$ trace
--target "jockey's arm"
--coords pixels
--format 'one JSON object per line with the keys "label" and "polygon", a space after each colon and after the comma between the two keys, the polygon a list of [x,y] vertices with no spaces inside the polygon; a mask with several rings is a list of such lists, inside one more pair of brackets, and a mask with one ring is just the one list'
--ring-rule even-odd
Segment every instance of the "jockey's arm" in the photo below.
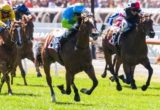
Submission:
{"label": "jockey's arm", "polygon": [[0,20],[0,27],[4,27],[3,28],[7,27],[7,26],[4,22]]}
{"label": "jockey's arm", "polygon": [[125,17],[125,14],[121,12],[119,12],[114,14],[108,18],[107,23],[111,26],[116,18],[121,17]]}

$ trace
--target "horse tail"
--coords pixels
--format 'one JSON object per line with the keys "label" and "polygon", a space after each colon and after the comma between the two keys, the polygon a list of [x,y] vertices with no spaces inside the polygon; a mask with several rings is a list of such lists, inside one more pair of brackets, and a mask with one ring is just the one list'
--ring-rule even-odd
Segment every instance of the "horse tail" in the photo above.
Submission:
{"label": "horse tail", "polygon": [[156,64],[160,64],[160,57],[159,55],[156,59]]}
{"label": "horse tail", "polygon": [[48,35],[47,35],[44,46],[44,48],[48,48],[48,47],[50,43],[54,37],[55,36],[51,35],[51,33]]}

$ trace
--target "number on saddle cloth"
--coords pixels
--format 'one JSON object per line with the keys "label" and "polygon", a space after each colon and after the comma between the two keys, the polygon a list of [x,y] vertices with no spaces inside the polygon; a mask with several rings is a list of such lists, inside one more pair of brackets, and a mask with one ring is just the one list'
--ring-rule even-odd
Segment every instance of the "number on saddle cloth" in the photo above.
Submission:
{"label": "number on saddle cloth", "polygon": [[57,52],[60,47],[60,41],[61,37],[55,37],[51,42],[48,47],[48,48],[52,48],[56,50]]}

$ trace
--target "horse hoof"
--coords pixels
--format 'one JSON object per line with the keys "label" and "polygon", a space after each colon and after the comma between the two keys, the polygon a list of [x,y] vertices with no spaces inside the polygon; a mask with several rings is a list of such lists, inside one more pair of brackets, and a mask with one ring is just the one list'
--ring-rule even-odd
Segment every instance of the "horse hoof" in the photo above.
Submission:
{"label": "horse hoof", "polygon": [[62,94],[66,94],[65,89],[64,91],[64,87],[65,86],[61,85],[56,86],[58,87],[58,90],[59,88]]}
{"label": "horse hoof", "polygon": [[145,84],[144,87],[143,85],[141,89],[143,90],[141,91],[146,91],[147,87]]}
{"label": "horse hoof", "polygon": [[66,90],[66,94],[69,95],[71,94],[71,90]]}
{"label": "horse hoof", "polygon": [[38,72],[37,77],[41,77],[43,76],[39,73]]}
{"label": "horse hoof", "polygon": [[137,88],[137,86],[135,85],[130,87],[134,90],[138,89]]}
{"label": "horse hoof", "polygon": [[114,75],[113,77],[112,75],[109,79],[113,82],[115,81]]}
{"label": "horse hoof", "polygon": [[26,86],[29,84],[25,83],[23,84]]}
{"label": "horse hoof", "polygon": [[85,94],[90,95],[92,93],[90,91],[84,88],[80,90],[81,92]]}
{"label": "horse hoof", "polygon": [[80,96],[78,95],[74,97],[74,101],[79,102],[80,100]]}
{"label": "horse hoof", "polygon": [[122,91],[122,87],[121,86],[117,86],[117,90],[120,91]]}
{"label": "horse hoof", "polygon": [[12,96],[12,91],[10,91],[12,90],[8,91],[9,96]]}
{"label": "horse hoof", "polygon": [[106,76],[106,74],[104,73],[100,76],[103,78],[107,77]]}
{"label": "horse hoof", "polygon": [[52,96],[51,100],[52,102],[56,102],[56,100],[55,96]]}

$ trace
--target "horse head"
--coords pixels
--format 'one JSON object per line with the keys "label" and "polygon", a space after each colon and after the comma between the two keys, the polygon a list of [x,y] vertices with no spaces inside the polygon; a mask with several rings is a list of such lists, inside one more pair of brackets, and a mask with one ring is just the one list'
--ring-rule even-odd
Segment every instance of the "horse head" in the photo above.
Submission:
{"label": "horse head", "polygon": [[2,28],[0,32],[0,46],[8,42],[8,41],[12,41],[11,40],[9,33],[9,30],[6,28]]}
{"label": "horse head", "polygon": [[154,38],[155,34],[153,27],[153,20],[151,19],[151,15],[144,15],[140,17],[140,21],[139,25],[144,33],[146,34],[144,35],[148,35],[150,38]]}
{"label": "horse head", "polygon": [[16,42],[17,46],[20,47],[22,46],[24,41],[25,41],[25,32],[24,25],[26,25],[21,22],[17,21],[11,24],[10,33],[12,37],[12,41]]}
{"label": "horse head", "polygon": [[22,16],[22,21],[25,25],[26,31],[26,36],[28,40],[33,40],[33,39],[34,25],[32,21],[32,19],[25,15]]}
{"label": "horse head", "polygon": [[89,34],[90,32],[90,37],[94,39],[92,40],[96,40],[98,38],[99,34],[99,31],[98,33],[97,29],[95,25],[95,21],[94,17],[91,13],[87,12],[85,12],[81,14],[81,16],[82,20],[81,25],[84,25],[80,27],[83,28],[83,29],[88,31]]}

